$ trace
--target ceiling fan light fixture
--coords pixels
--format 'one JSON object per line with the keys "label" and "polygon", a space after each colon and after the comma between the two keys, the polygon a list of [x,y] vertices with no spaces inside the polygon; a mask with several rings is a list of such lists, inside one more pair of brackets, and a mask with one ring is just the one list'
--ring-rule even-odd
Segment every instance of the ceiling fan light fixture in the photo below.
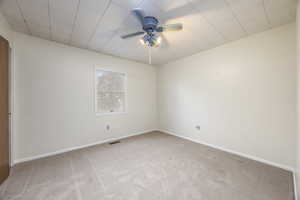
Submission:
{"label": "ceiling fan light fixture", "polygon": [[155,47],[159,47],[160,43],[161,45],[162,40],[161,36],[153,35],[153,37],[151,39],[151,46]]}
{"label": "ceiling fan light fixture", "polygon": [[157,45],[160,45],[162,40],[162,37],[160,36],[158,36],[156,40]]}
{"label": "ceiling fan light fixture", "polygon": [[152,34],[146,34],[144,37],[140,38],[140,41],[142,45],[150,47],[157,47],[161,44],[162,40],[163,39],[159,36]]}
{"label": "ceiling fan light fixture", "polygon": [[146,44],[144,40],[144,38],[140,38],[140,43],[145,46]]}

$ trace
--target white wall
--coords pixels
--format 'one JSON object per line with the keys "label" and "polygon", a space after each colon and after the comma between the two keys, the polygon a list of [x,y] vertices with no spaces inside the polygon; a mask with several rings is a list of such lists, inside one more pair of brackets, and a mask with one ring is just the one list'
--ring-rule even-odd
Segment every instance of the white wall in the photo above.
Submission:
{"label": "white wall", "polygon": [[300,198],[300,1],[298,1],[297,6],[297,20],[296,18],[297,33],[296,37],[297,41],[297,131],[296,150],[296,187],[297,185],[296,189],[298,197],[299,200]]}
{"label": "white wall", "polygon": [[[156,96],[156,76],[157,70],[151,66],[67,46],[15,33],[13,38],[9,26],[0,14],[0,34],[13,42],[15,54],[15,74],[14,129],[14,161],[20,161],[27,158],[100,141],[110,138],[124,136],[157,128],[156,119],[157,110],[159,110],[160,129],[165,130],[200,141],[238,152],[264,159],[284,167],[295,168],[295,108],[296,102],[295,87],[296,83],[295,72],[295,23],[259,34],[161,66],[158,72],[158,96]],[[94,66],[110,70],[125,72],[128,74],[128,114],[124,115],[96,117],[94,111]],[[111,131],[104,130],[107,124],[111,125]],[[201,127],[201,132],[194,129],[198,123]],[[155,107],[158,99],[159,108]]]}
{"label": "white wall", "polygon": [[[156,68],[152,66],[105,55],[94,53],[90,51],[79,49],[16,33],[14,38],[15,56],[15,92],[14,115],[15,119],[14,142],[14,157],[16,162],[29,157],[37,156],[65,149],[88,144],[111,138],[115,138],[157,129],[156,96]],[[94,71],[95,67],[127,73],[127,114],[102,116],[96,116],[94,108]],[[105,128],[108,123],[112,127],[108,132]]]}
{"label": "white wall", "polygon": [[[161,66],[158,73],[158,84],[160,129],[169,131],[179,135],[191,138],[198,141],[268,161],[291,170],[295,165],[296,91],[296,77],[295,24],[290,24],[243,39]],[[195,126],[200,124],[201,130],[197,131]]]}

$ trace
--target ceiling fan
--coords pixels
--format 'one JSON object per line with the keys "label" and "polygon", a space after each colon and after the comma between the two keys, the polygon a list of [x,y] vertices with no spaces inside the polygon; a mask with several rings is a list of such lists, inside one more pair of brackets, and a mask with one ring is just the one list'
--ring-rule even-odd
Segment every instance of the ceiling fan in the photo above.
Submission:
{"label": "ceiling fan", "polygon": [[160,33],[168,31],[178,31],[182,30],[183,26],[181,23],[174,24],[170,24],[161,26],[160,27],[158,19],[152,16],[146,16],[144,11],[141,9],[137,8],[132,10],[133,14],[137,17],[142,26],[142,30],[144,31],[140,31],[133,33],[121,36],[122,39],[125,39],[137,36],[144,35],[140,40],[142,44],[146,45],[150,47],[157,47],[161,42],[161,37],[155,33]]}

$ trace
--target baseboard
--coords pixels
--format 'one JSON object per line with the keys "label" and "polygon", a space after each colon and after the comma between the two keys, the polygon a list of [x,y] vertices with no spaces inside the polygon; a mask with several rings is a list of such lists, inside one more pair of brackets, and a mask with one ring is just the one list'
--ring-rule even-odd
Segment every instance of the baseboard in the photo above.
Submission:
{"label": "baseboard", "polygon": [[222,151],[237,155],[248,159],[253,160],[269,165],[286,170],[293,172],[294,172],[294,168],[284,165],[276,163],[254,156],[238,152],[228,149],[214,145],[210,144],[200,141],[193,139],[189,137],[179,135],[175,133],[165,130],[158,130],[161,132],[178,137],[191,141],[197,143],[214,148]]}
{"label": "baseboard", "polygon": [[14,160],[13,165],[19,164],[20,163],[38,159],[47,157],[64,153],[89,147],[97,145],[111,142],[117,140],[125,139],[130,137],[144,134],[155,131],[158,131],[184,139],[197,143],[204,145],[223,151],[243,157],[270,165],[276,167],[284,169],[290,171],[294,173],[294,169],[288,166],[272,162],[258,157],[245,154],[221,147],[193,139],[189,137],[183,136],[177,134],[166,130],[162,130],[162,129],[158,130],[152,129],[154,130],[147,130],[129,135],[116,138],[111,138],[100,141],[99,141],[85,145],[78,146],[64,149],[49,153],[37,155],[37,156],[28,157],[20,159]]}
{"label": "baseboard", "polygon": [[64,149],[49,153],[43,154],[38,155],[24,158],[15,160],[13,163],[13,165],[15,165],[21,163],[39,159],[56,155],[68,152],[85,148],[97,145],[111,142],[127,138],[134,136],[145,134],[150,132],[157,131],[154,129],[152,130],[147,130],[140,132],[124,136],[115,138],[111,138],[100,141],[97,141],[97,142],[79,146],[68,148]]}
{"label": "baseboard", "polygon": [[85,145],[78,146],[70,148],[68,148],[53,152],[25,158],[15,160],[12,165],[15,165],[21,163],[39,159],[48,157],[68,152],[85,148],[97,145],[111,142],[117,140],[119,140],[135,136],[144,134],[155,131],[158,131],[184,139],[197,143],[217,149],[223,151],[253,160],[266,164],[286,170],[291,171],[293,174],[295,200],[298,200],[297,190],[296,173],[294,169],[288,166],[279,164],[254,156],[249,155],[231,150],[221,147],[196,140],[189,137],[179,135],[169,131],[160,129],[161,130],[157,130],[153,129],[154,130],[148,130],[116,138],[110,138],[105,140],[99,141]]}

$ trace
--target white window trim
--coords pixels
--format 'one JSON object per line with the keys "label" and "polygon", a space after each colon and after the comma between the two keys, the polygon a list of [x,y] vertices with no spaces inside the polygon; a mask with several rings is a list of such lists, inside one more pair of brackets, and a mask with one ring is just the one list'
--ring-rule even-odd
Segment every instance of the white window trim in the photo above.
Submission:
{"label": "white window trim", "polygon": [[[128,114],[127,109],[127,91],[128,93],[127,84],[127,73],[118,71],[110,70],[112,69],[108,69],[96,67],[94,69],[94,104],[95,108],[94,109],[97,117],[98,116],[113,115],[117,115]],[[125,111],[123,112],[114,112],[100,113],[96,111],[98,111],[97,98],[97,71],[99,70],[107,72],[110,72],[119,73],[124,75],[124,88],[125,86],[124,93],[125,93],[124,96],[125,101],[124,108]]]}

